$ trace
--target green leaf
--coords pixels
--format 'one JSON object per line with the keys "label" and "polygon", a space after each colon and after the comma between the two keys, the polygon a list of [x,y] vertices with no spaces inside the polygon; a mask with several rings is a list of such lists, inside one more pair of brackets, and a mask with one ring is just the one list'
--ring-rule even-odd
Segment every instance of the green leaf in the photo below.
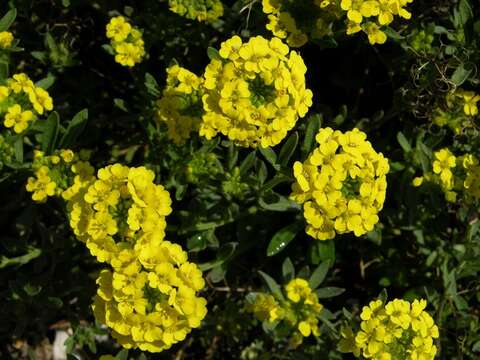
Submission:
{"label": "green leaf", "polygon": [[465,64],[460,64],[456,69],[452,75],[451,77],[451,81],[457,86],[459,86],[463,84],[469,77],[472,72],[472,70],[470,69],[466,69],[464,65]]}
{"label": "green leaf", "polygon": [[23,136],[19,136],[15,141],[13,147],[14,147],[14,151],[15,159],[17,163],[23,163],[24,155],[24,140]]}
{"label": "green leaf", "polygon": [[383,304],[386,304],[388,297],[387,290],[384,288],[377,297],[377,299],[382,301]]}
{"label": "green leaf", "polygon": [[336,287],[325,287],[317,290],[316,293],[319,299],[320,298],[329,298],[338,296],[344,292],[345,292],[345,289]]}
{"label": "green leaf", "polygon": [[259,150],[260,152],[264,157],[276,170],[280,170],[280,167],[278,163],[277,162],[277,157],[274,151],[270,148],[264,148],[260,147]]}
{"label": "green leaf", "polygon": [[473,11],[471,6],[468,0],[460,0],[458,7],[458,21],[460,25],[465,25],[473,16]]}
{"label": "green leaf", "polygon": [[237,242],[232,242],[222,245],[217,254],[217,258],[215,260],[204,263],[199,265],[200,270],[205,271],[212,269],[222,264],[228,260],[233,255],[238,244]]}
{"label": "green leaf", "polygon": [[17,15],[17,10],[14,8],[7,12],[7,14],[0,19],[0,32],[5,31],[7,31],[11,25],[15,20]]}
{"label": "green leaf", "polygon": [[297,147],[299,140],[299,136],[297,132],[295,132],[290,135],[285,143],[282,147],[278,158],[278,162],[283,166],[287,166],[290,159],[294,153]]}
{"label": "green leaf", "polygon": [[411,152],[412,148],[410,144],[407,139],[402,132],[398,132],[397,135],[397,140],[400,145],[404,151],[408,153]]}
{"label": "green leaf", "polygon": [[85,128],[88,118],[88,109],[83,109],[74,116],[70,122],[63,136],[60,141],[59,148],[68,148],[72,147]]}
{"label": "green leaf", "polygon": [[322,122],[322,115],[316,114],[309,118],[305,134],[305,137],[301,148],[302,154],[302,159],[305,159],[312,150],[314,146],[315,141],[315,137],[319,130],[321,126]]}
{"label": "green leaf", "polygon": [[220,55],[218,50],[212,47],[208,47],[207,50],[207,54],[210,60],[218,60],[222,61],[223,59]]}
{"label": "green leaf", "polygon": [[0,269],[11,266],[16,265],[23,265],[40,256],[42,252],[40,249],[36,248],[30,248],[27,254],[13,258],[8,258],[4,256],[0,256]]}
{"label": "green leaf", "polygon": [[48,76],[38,81],[35,85],[38,87],[40,87],[46,90],[50,88],[54,83],[56,79],[56,78],[54,75],[50,74],[48,74]]}
{"label": "green leaf", "polygon": [[284,261],[282,265],[282,275],[285,282],[287,282],[291,280],[295,277],[295,271],[294,266],[290,258],[288,256]]}
{"label": "green leaf", "polygon": [[259,270],[260,271],[258,271],[271,293],[279,299],[284,300],[284,297],[281,291],[281,289],[277,282],[270,276],[267,274]]}
{"label": "green leaf", "polygon": [[57,140],[59,129],[59,117],[58,113],[54,111],[49,116],[44,123],[44,128],[41,137],[41,145],[42,151],[50,155],[55,148],[55,144]]}
{"label": "green leaf", "polygon": [[160,97],[161,93],[160,88],[156,80],[150,73],[146,73],[145,76],[145,85],[149,94],[155,97]]}
{"label": "green leaf", "polygon": [[254,164],[256,157],[256,151],[253,151],[249,153],[242,162],[239,169],[240,175],[243,176],[248,172]]}
{"label": "green leaf", "polygon": [[127,349],[123,349],[117,353],[115,357],[116,360],[128,360],[128,356],[129,352]]}
{"label": "green leaf", "polygon": [[278,211],[282,212],[286,211],[297,210],[301,207],[295,202],[284,196],[275,193],[271,193],[266,195],[266,196],[259,199],[259,204],[263,209],[273,211]]}
{"label": "green leaf", "polygon": [[331,261],[329,260],[325,260],[327,261],[322,262],[314,271],[310,277],[309,282],[309,284],[310,288],[315,289],[323,282],[331,265]]}
{"label": "green leaf", "polygon": [[283,250],[296,236],[303,227],[302,223],[295,222],[281,229],[275,233],[270,242],[267,248],[267,256],[272,256],[277,254]]}

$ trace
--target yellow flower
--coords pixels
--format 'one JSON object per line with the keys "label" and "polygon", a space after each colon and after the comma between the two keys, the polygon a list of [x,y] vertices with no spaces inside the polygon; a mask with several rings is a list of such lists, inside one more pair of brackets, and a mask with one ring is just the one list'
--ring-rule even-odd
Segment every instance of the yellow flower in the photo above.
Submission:
{"label": "yellow flower", "polygon": [[357,129],[344,133],[328,128],[320,130],[316,137],[319,146],[312,152],[304,163],[296,162],[293,170],[296,181],[292,186],[291,199],[303,205],[305,219],[307,223],[306,233],[313,237],[322,240],[332,239],[337,234],[353,232],[356,236],[360,236],[372,230],[379,219],[377,214],[382,209],[385,198],[386,188],[386,175],[389,170],[388,162],[381,153],[376,153],[370,143],[366,139],[366,135]]}
{"label": "yellow flower", "polygon": [[451,169],[456,166],[456,157],[446,148],[434,153],[435,159],[432,165],[434,173],[439,175],[442,182],[446,188],[450,188],[452,186],[453,176]]}
{"label": "yellow flower", "polygon": [[372,301],[369,307],[364,307],[361,316],[360,330],[355,334],[350,327],[342,328],[341,333],[342,338],[337,346],[341,352],[352,352],[357,357],[361,356],[377,360],[394,360],[401,354],[408,354],[406,358],[411,359],[418,359],[433,360],[436,354],[436,348],[433,344],[433,339],[439,336],[438,330],[429,314],[424,311],[426,304],[425,300],[416,300],[412,303],[399,299],[395,299],[383,305],[381,300]]}
{"label": "yellow flower", "polygon": [[28,92],[29,99],[33,107],[37,113],[41,115],[46,111],[51,111],[53,108],[53,101],[48,92],[42,88],[36,87]]}
{"label": "yellow flower", "polygon": [[12,79],[9,79],[8,83],[10,88],[14,93],[18,93],[22,92],[29,93],[35,88],[34,84],[27,75],[23,73],[19,73],[12,76]]}
{"label": "yellow flower", "polygon": [[[115,268],[126,266],[132,260],[127,256],[119,256],[123,252],[132,250],[140,259],[147,259],[152,256],[151,245],[160,246],[165,234],[166,223],[165,218],[171,211],[171,200],[167,191],[160,185],[154,184],[154,173],[144,167],[130,168],[118,164],[114,164],[98,170],[97,176],[79,184],[77,195],[68,196],[67,208],[70,215],[70,222],[75,234],[81,241],[85,242],[91,253],[101,262],[108,262]],[[192,287],[203,286],[199,278],[199,274],[191,269],[184,268],[180,274],[187,274]],[[178,262],[183,261],[183,253],[173,249],[168,254],[178,256]],[[81,167],[75,170],[81,172]]]}
{"label": "yellow flower", "polygon": [[1,31],[0,34],[0,48],[6,49],[11,47],[14,40],[13,34],[11,32],[5,31]]}
{"label": "yellow flower", "polygon": [[144,43],[141,31],[134,27],[122,16],[118,16],[111,19],[106,28],[107,30],[106,35],[111,41],[111,45],[115,53],[115,61],[124,66],[133,67],[135,64],[140,63],[145,55]]}
{"label": "yellow flower", "polygon": [[474,92],[469,91],[465,91],[461,93],[464,101],[464,105],[463,109],[465,114],[469,116],[474,116],[478,114],[478,111],[477,102],[480,101],[480,95],[475,94]]}
{"label": "yellow flower", "polygon": [[129,34],[132,29],[131,25],[129,24],[123,16],[118,16],[111,19],[106,28],[107,30],[106,34],[108,38],[112,39],[114,41],[119,42],[123,41],[127,38]]}
{"label": "yellow flower", "polygon": [[28,127],[30,122],[34,121],[34,116],[32,112],[28,110],[23,112],[20,105],[16,104],[8,108],[7,114],[5,115],[4,124],[5,127],[9,128],[13,127],[14,131],[18,134],[24,132]]}
{"label": "yellow flower", "polygon": [[302,300],[302,299],[306,299],[311,290],[306,280],[299,278],[290,281],[285,287],[286,293],[287,291],[287,296],[292,302],[296,303]]}
{"label": "yellow flower", "polygon": [[220,54],[225,61],[212,60],[205,70],[204,77],[205,93],[202,97],[204,112],[199,132],[201,136],[211,138],[220,132],[238,145],[248,147],[268,147],[278,144],[294,126],[299,117],[304,117],[312,103],[312,92],[306,88],[305,81],[306,68],[300,56],[292,50],[289,55],[288,47],[278,39],[267,40],[259,36],[251,38],[247,43],[242,43],[240,37],[234,37],[221,45]]}
{"label": "yellow flower", "polygon": [[141,267],[133,250],[123,250],[123,257],[132,259],[134,263],[127,266],[118,267],[112,272],[104,269],[97,280],[98,288],[93,306],[94,314],[97,320],[111,328],[113,337],[125,348],[138,348],[143,351],[160,352],[169,348],[174,344],[185,339],[186,335],[194,328],[199,327],[207,312],[205,299],[198,297],[196,290],[174,275],[184,266],[200,271],[195,264],[188,263],[185,256],[180,264],[172,260],[178,257],[169,251],[178,251],[174,245],[164,240],[160,251],[154,251],[150,255],[148,268]]}

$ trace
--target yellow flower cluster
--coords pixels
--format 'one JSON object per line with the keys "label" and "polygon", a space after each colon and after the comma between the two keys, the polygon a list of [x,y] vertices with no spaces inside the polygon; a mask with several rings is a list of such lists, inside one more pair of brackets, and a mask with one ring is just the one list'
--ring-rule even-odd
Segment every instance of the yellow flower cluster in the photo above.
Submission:
{"label": "yellow flower cluster", "polygon": [[133,67],[135,64],[140,63],[145,55],[144,44],[141,31],[134,27],[122,16],[118,16],[111,19],[106,28],[106,36],[110,39],[112,47],[115,52],[115,61],[124,66]]}
{"label": "yellow flower cluster", "polygon": [[283,0],[263,0],[262,3],[264,13],[268,15],[269,22],[266,27],[275,36],[285,40],[288,45],[292,47],[300,47],[307,43],[309,37],[316,39],[333,35],[333,25],[335,21],[341,18],[342,12],[336,1],[314,0],[299,1]]}
{"label": "yellow flower cluster", "polygon": [[447,126],[458,135],[464,128],[472,127],[472,120],[479,112],[477,103],[480,101],[480,95],[479,95],[472,91],[468,91],[461,89],[457,89],[456,91],[447,95],[445,100],[445,106],[438,106],[435,110],[433,118],[434,123],[439,126]]}
{"label": "yellow flower cluster", "polygon": [[437,351],[437,347],[433,344],[433,340],[439,337],[439,331],[432,317],[424,310],[427,304],[425,300],[415,300],[411,303],[400,299],[395,299],[385,304],[380,300],[371,301],[369,305],[364,307],[360,316],[361,322],[359,330],[355,335],[350,327],[343,328],[341,332],[342,338],[339,344],[339,351],[344,352],[352,352],[357,358],[361,355],[365,358],[375,360],[433,360]]}
{"label": "yellow flower cluster", "polygon": [[[97,294],[94,300],[93,308],[96,319],[111,328],[113,337],[125,348],[139,348],[143,351],[160,352],[185,339],[186,335],[194,328],[199,327],[207,312],[205,299],[196,295],[203,288],[204,284],[202,273],[196,265],[187,261],[187,253],[178,245],[164,241],[157,244],[149,244],[142,247],[136,259],[128,265],[121,268],[115,268],[112,272],[104,269],[97,280],[98,287]],[[134,250],[128,250],[131,254]]]}
{"label": "yellow flower cluster", "polygon": [[216,20],[222,16],[224,12],[223,3],[219,0],[169,0],[169,7],[171,11],[187,18],[190,19],[199,21],[212,22]]}
{"label": "yellow flower cluster", "polygon": [[1,31],[0,34],[0,49],[7,49],[11,47],[13,43],[14,39],[14,37],[12,33],[8,31]]}
{"label": "yellow flower cluster", "polygon": [[205,94],[202,99],[205,112],[199,134],[210,139],[220,132],[238,145],[248,147],[267,147],[276,145],[284,139],[288,131],[293,128],[299,117],[304,117],[312,103],[312,92],[306,88],[305,79],[306,67],[299,53],[290,50],[280,39],[274,38],[269,41],[259,36],[251,38],[244,44],[239,36],[235,36],[221,44],[219,59],[213,59],[205,70],[204,79]]}
{"label": "yellow flower cluster", "polygon": [[268,16],[269,22],[267,27],[274,35],[286,40],[291,47],[298,47],[303,45],[308,41],[309,36],[315,39],[333,35],[334,28],[340,20],[345,22],[347,36],[362,31],[367,34],[370,44],[384,44],[387,38],[382,28],[393,22],[395,16],[410,20],[411,14],[404,8],[414,0],[311,0],[303,1],[281,0],[263,0],[263,10]]}
{"label": "yellow flower cluster", "polygon": [[413,0],[341,0],[340,7],[346,12],[347,22],[347,34],[350,35],[362,31],[367,34],[370,44],[382,44],[386,42],[387,37],[382,28],[392,23],[396,16],[409,20],[412,14],[405,9],[408,4],[413,2]]}
{"label": "yellow flower cluster", "polygon": [[284,292],[286,295],[286,299],[279,299],[269,294],[263,293],[257,293],[252,303],[247,304],[247,309],[253,313],[257,319],[271,323],[278,322],[282,322],[291,329],[291,335],[289,341],[290,345],[294,347],[298,346],[303,342],[303,338],[311,335],[318,336],[320,333],[317,316],[321,313],[323,306],[319,303],[317,295],[313,292],[309,285],[308,281],[300,278],[295,278],[288,282],[284,287]]}
{"label": "yellow flower cluster", "polygon": [[65,200],[69,200],[73,197],[81,190],[85,183],[91,180],[94,170],[88,161],[89,153],[83,151],[77,154],[70,150],[66,149],[56,151],[53,155],[47,156],[42,152],[36,150],[34,153],[34,160],[32,166],[34,173],[34,177],[29,177],[26,186],[27,191],[31,192],[33,201],[42,202],[49,197],[57,196],[61,197]]}
{"label": "yellow flower cluster", "polygon": [[198,132],[203,114],[202,96],[203,92],[203,79],[197,76],[193,73],[177,65],[173,65],[167,69],[167,85],[163,92],[162,97],[157,103],[158,111],[158,117],[161,121],[166,123],[168,131],[168,138],[178,145],[183,145],[192,132]]}
{"label": "yellow flower cluster", "polygon": [[35,85],[29,77],[23,73],[19,73],[8,79],[5,85],[0,85],[0,116],[4,116],[3,125],[7,128],[13,128],[13,131],[18,134],[23,132],[37,119],[39,115],[43,115],[47,111],[53,110],[53,103],[52,99],[47,91]]}
{"label": "yellow flower cluster", "polygon": [[304,214],[307,224],[306,233],[319,240],[333,239],[335,235],[354,231],[355,236],[360,236],[372,230],[379,219],[377,214],[382,209],[386,194],[386,175],[389,170],[388,160],[381,153],[377,153],[366,139],[366,134],[357,129],[344,133],[328,128],[320,129],[315,139],[319,145],[309,156],[304,163],[296,162],[293,169],[296,180],[292,187],[291,199],[303,205]]}
{"label": "yellow flower cluster", "polygon": [[133,249],[136,255],[148,244],[159,244],[164,239],[166,223],[165,218],[171,211],[171,200],[169,194],[163,186],[154,184],[154,173],[144,167],[130,168],[117,163],[98,170],[97,177],[85,185],[69,202],[67,206],[70,217],[70,224],[77,238],[85,243],[92,255],[97,257],[97,261],[110,263],[114,268],[121,267],[127,262],[131,261],[132,255],[129,251]]}
{"label": "yellow flower cluster", "polygon": [[445,195],[445,199],[449,202],[457,202],[458,193],[461,193],[466,201],[470,203],[476,200],[480,199],[480,167],[479,160],[472,154],[466,154],[456,157],[447,147],[434,153],[434,159],[432,163],[432,172],[425,173],[422,177],[415,177],[412,184],[417,187],[421,186],[425,181],[434,183],[440,186]]}

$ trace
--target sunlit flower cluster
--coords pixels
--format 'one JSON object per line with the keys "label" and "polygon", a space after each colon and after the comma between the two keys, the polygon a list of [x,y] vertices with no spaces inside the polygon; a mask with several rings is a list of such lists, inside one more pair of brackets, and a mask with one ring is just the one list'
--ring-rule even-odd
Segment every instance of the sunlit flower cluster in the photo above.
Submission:
{"label": "sunlit flower cluster", "polygon": [[169,194],[163,186],[154,184],[154,173],[144,167],[130,168],[117,163],[98,170],[96,177],[75,196],[69,201],[68,206],[70,217],[70,224],[77,238],[85,243],[92,255],[97,257],[97,261],[110,263],[114,268],[124,266],[124,262],[130,261],[131,254],[127,252],[124,259],[122,250],[134,250],[138,253],[143,247],[149,244],[159,244],[164,239],[166,223],[165,218],[171,211],[171,200]]}
{"label": "sunlit flower cluster", "polygon": [[7,80],[5,84],[0,84],[0,118],[3,118],[3,124],[6,128],[11,129],[18,134],[22,133],[28,129],[30,125],[36,121],[38,117],[53,109],[53,102],[48,92],[42,88],[35,85],[31,79],[25,73],[20,73],[14,75]]}
{"label": "sunlit flower cluster", "polygon": [[320,332],[318,325],[318,317],[324,307],[319,303],[317,295],[312,291],[307,280],[296,278],[288,282],[284,287],[284,297],[281,299],[270,294],[264,293],[257,293],[252,301],[247,305],[247,309],[253,313],[257,319],[264,322],[271,323],[281,323],[289,328],[289,342],[292,347],[297,347],[303,342],[303,338],[312,335],[319,336]]}
{"label": "sunlit flower cluster", "polygon": [[14,37],[12,33],[8,31],[1,31],[0,34],[0,49],[7,49],[11,47],[14,41]]}
{"label": "sunlit flower cluster", "polygon": [[103,270],[97,280],[98,288],[93,307],[96,319],[111,328],[113,337],[125,348],[138,348],[144,351],[159,352],[169,348],[174,344],[185,339],[186,335],[194,328],[199,327],[207,312],[205,299],[196,295],[203,288],[204,284],[202,273],[196,265],[187,261],[187,253],[178,245],[164,241],[157,244],[145,244],[137,253],[133,250],[124,250],[133,256],[134,260],[126,266],[119,268],[114,268],[113,272],[109,270]]}
{"label": "sunlit flower cluster", "polygon": [[318,39],[327,36],[331,36],[343,26],[346,27],[346,34],[351,35],[362,31],[368,35],[368,39],[371,44],[382,44],[388,39],[383,29],[394,21],[395,17],[410,19],[412,15],[404,8],[414,0],[312,0],[302,1],[280,0],[263,0],[263,10],[268,16],[269,22],[267,27],[274,35],[286,40],[291,47],[298,47],[304,45],[309,38]]}
{"label": "sunlit flower cluster", "polygon": [[466,154],[456,157],[447,147],[433,153],[434,157],[432,164],[432,171],[423,174],[423,176],[414,178],[413,185],[417,187],[421,186],[424,182],[430,182],[440,186],[445,195],[445,199],[450,202],[456,202],[458,199],[458,195],[462,195],[466,202],[471,202],[480,199],[480,167],[479,160],[472,154]]}
{"label": "sunlit flower cluster", "polygon": [[168,138],[178,145],[182,145],[190,136],[192,132],[198,132],[203,114],[202,96],[203,92],[203,79],[197,76],[193,73],[177,65],[173,65],[167,69],[167,85],[163,92],[162,97],[157,103],[159,120],[167,124],[168,133],[167,131]]}
{"label": "sunlit flower cluster", "polygon": [[89,153],[85,151],[81,151],[78,155],[69,149],[57,150],[54,154],[46,156],[42,151],[34,151],[34,160],[32,166],[34,172],[34,176],[28,178],[26,186],[27,191],[31,192],[33,201],[43,202],[49,197],[56,196],[68,200],[75,196],[93,177],[94,169],[88,162]]}
{"label": "sunlit flower cluster", "polygon": [[284,139],[288,131],[294,127],[299,117],[304,117],[312,103],[312,92],[306,88],[305,79],[306,67],[300,55],[276,38],[269,41],[259,36],[251,38],[244,44],[239,36],[235,36],[222,43],[219,53],[219,58],[214,58],[206,68],[204,76],[204,85],[206,94],[202,97],[205,112],[199,134],[210,139],[220,132],[238,145],[248,147],[267,147],[276,145]]}
{"label": "sunlit flower cluster", "polygon": [[385,304],[380,300],[371,301],[369,306],[364,306],[360,315],[361,320],[360,329],[354,333],[351,327],[344,327],[341,332],[342,339],[339,344],[339,350],[343,352],[351,352],[357,357],[363,356],[365,358],[375,360],[433,360],[437,351],[436,347],[432,342],[439,337],[439,331],[432,317],[424,310],[427,304],[425,300],[415,300],[411,303],[400,299],[395,299]]}
{"label": "sunlit flower cluster", "polygon": [[142,32],[138,29],[134,27],[122,16],[118,16],[113,18],[112,18],[106,27],[106,36],[110,39],[112,47],[115,53],[115,61],[124,66],[133,67],[135,64],[140,63],[145,55],[144,42],[142,36]]}
{"label": "sunlit flower cluster", "polygon": [[477,103],[480,101],[480,95],[479,95],[472,91],[468,91],[461,89],[457,89],[456,91],[447,95],[444,103],[436,108],[433,117],[433,122],[439,126],[448,126],[453,131],[458,134],[464,129],[472,126],[472,119],[479,114]]}
{"label": "sunlit flower cluster", "polygon": [[171,11],[185,17],[186,18],[203,22],[212,22],[216,20],[222,16],[224,12],[223,3],[219,0],[169,0],[169,6]]}
{"label": "sunlit flower cluster", "polygon": [[296,180],[292,187],[291,198],[297,202],[303,204],[304,216],[307,223],[306,233],[319,240],[333,239],[338,234],[353,232],[356,236],[360,236],[372,230],[379,219],[378,212],[382,209],[385,198],[387,185],[386,176],[389,170],[388,160],[381,153],[377,153],[366,139],[366,134],[356,128],[345,133],[329,128],[322,128],[316,136],[316,140],[319,145],[309,156],[304,163],[296,162],[293,169]]}

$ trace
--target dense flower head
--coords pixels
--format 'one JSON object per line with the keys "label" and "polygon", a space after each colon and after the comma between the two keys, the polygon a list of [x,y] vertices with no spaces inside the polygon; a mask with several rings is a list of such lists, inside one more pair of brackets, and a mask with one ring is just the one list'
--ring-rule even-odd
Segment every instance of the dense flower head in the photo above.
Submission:
{"label": "dense flower head", "polygon": [[362,31],[366,33],[371,44],[382,44],[388,39],[382,28],[393,22],[395,16],[410,20],[411,14],[404,8],[414,0],[308,0],[304,1],[282,0],[262,0],[263,10],[268,16],[269,21],[267,28],[276,36],[286,40],[291,47],[298,47],[304,45],[310,37],[314,39],[319,39],[326,36],[331,36],[343,25],[346,30],[346,34],[350,35]]}
{"label": "dense flower head", "polygon": [[303,342],[303,338],[311,335],[318,336],[320,332],[318,325],[318,316],[324,307],[319,302],[317,296],[310,287],[308,281],[301,278],[296,278],[289,281],[284,287],[285,298],[281,299],[277,298],[270,294],[262,293],[257,293],[252,301],[247,304],[247,309],[254,314],[257,319],[270,323],[281,323],[290,329],[290,333],[289,342],[292,347],[297,347]]}
{"label": "dense flower head", "polygon": [[471,203],[480,199],[480,167],[479,160],[472,154],[467,153],[460,156],[455,156],[447,147],[433,153],[432,167],[432,171],[424,173],[423,176],[414,178],[413,185],[418,187],[427,182],[433,183],[439,185],[445,195],[445,199],[449,202],[457,202],[459,193],[467,203]]}
{"label": "dense flower head", "polygon": [[169,7],[171,11],[185,17],[186,18],[203,22],[212,22],[216,20],[222,16],[224,12],[223,4],[222,4],[221,0],[169,0]]}
{"label": "dense flower head", "polygon": [[432,118],[434,123],[439,126],[447,126],[457,134],[461,133],[463,129],[468,128],[473,126],[472,120],[478,113],[478,103],[480,100],[480,95],[479,95],[472,91],[468,91],[461,89],[457,89],[453,92],[448,94],[442,104],[436,107]]}
{"label": "dense flower head", "polygon": [[98,289],[93,306],[95,316],[98,321],[107,325],[112,331],[113,336],[124,348],[138,348],[143,351],[160,352],[185,339],[186,335],[194,328],[199,327],[207,312],[205,299],[196,295],[204,286],[203,274],[196,265],[187,261],[187,254],[179,245],[164,241],[159,244],[146,245],[142,247],[140,256],[132,249],[124,250],[136,259],[127,266],[113,269],[113,271],[103,270],[97,280]]}
{"label": "dense flower head", "polygon": [[12,33],[8,31],[1,31],[0,34],[0,49],[7,49],[11,47],[14,41],[14,37]]}
{"label": "dense flower head", "polygon": [[168,138],[178,145],[182,145],[190,136],[192,132],[198,132],[200,125],[202,116],[204,112],[202,103],[203,87],[203,79],[197,76],[193,73],[177,65],[172,65],[167,70],[167,85],[163,92],[162,97],[157,103],[159,120],[166,123],[168,131]]}
{"label": "dense flower head", "polygon": [[238,145],[248,147],[267,147],[276,145],[284,139],[288,131],[294,127],[299,117],[304,117],[312,103],[312,92],[306,88],[305,79],[306,67],[300,55],[291,50],[278,38],[267,40],[260,36],[251,38],[245,44],[238,35],[222,43],[219,52],[220,58],[212,60],[205,70],[204,79],[205,94],[202,99],[205,112],[199,134],[209,139],[220,132]]}
{"label": "dense flower head", "polygon": [[39,202],[43,202],[49,197],[56,196],[68,200],[75,196],[93,177],[94,169],[88,162],[89,153],[84,151],[77,154],[68,149],[56,150],[52,155],[46,155],[41,151],[36,150],[34,153],[34,160],[32,166],[35,175],[27,179],[26,190],[32,193],[32,200]]}
{"label": "dense flower head", "polygon": [[342,338],[339,344],[339,350],[343,352],[352,352],[357,358],[361,355],[365,358],[376,360],[433,360],[437,351],[436,347],[432,342],[439,337],[439,331],[432,317],[424,310],[427,304],[425,300],[415,300],[411,302],[399,299],[395,299],[384,304],[381,300],[371,301],[368,306],[364,306],[360,315],[361,321],[360,328],[355,334],[350,326],[342,329],[341,334]]}
{"label": "dense flower head", "polygon": [[149,244],[158,244],[162,242],[165,234],[166,223],[165,218],[171,211],[171,200],[168,192],[160,185],[154,183],[154,173],[144,167],[132,168],[118,164],[114,164],[98,170],[97,175],[75,196],[71,198],[67,206],[70,218],[70,224],[78,239],[85,242],[91,253],[101,262],[108,262],[114,267],[120,267],[132,260],[129,251],[133,249],[137,254],[145,246]]}
{"label": "dense flower head", "polygon": [[135,64],[140,63],[145,55],[144,42],[142,36],[142,32],[138,29],[134,27],[122,16],[118,16],[113,18],[112,18],[106,27],[106,36],[110,39],[112,47],[115,53],[115,61],[124,66],[133,67]]}
{"label": "dense flower head", "polygon": [[345,133],[329,128],[322,128],[316,136],[316,140],[319,145],[309,156],[304,163],[296,162],[293,169],[296,180],[292,187],[291,199],[303,205],[304,216],[307,223],[306,233],[319,240],[333,239],[338,234],[353,232],[356,236],[360,236],[372,230],[379,219],[378,212],[382,209],[386,193],[386,175],[389,170],[388,160],[381,153],[377,153],[366,139],[366,134],[356,128]]}
{"label": "dense flower head", "polygon": [[35,85],[31,79],[25,73],[19,73],[14,75],[3,84],[0,83],[0,117],[3,117],[3,126],[12,130],[18,134],[22,133],[28,129],[30,125],[34,123],[40,116],[45,114],[45,112],[53,110],[53,101],[48,92],[42,88]]}

